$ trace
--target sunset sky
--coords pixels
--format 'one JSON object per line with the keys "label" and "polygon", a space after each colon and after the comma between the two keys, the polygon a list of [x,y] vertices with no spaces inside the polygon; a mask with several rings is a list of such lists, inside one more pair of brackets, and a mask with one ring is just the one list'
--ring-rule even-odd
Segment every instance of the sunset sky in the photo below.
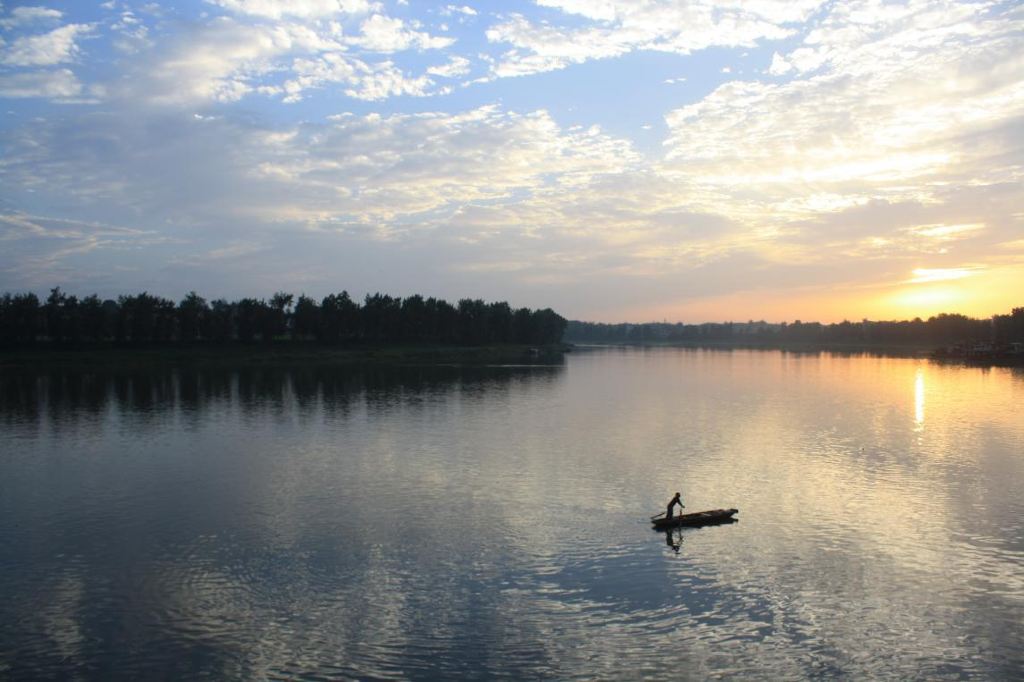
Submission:
{"label": "sunset sky", "polygon": [[1024,9],[1019,2],[906,2],[555,0],[434,3],[411,0],[203,0],[163,3],[108,1],[0,5],[0,292],[63,288],[71,293],[111,296],[145,290],[177,300],[192,288],[208,298],[271,295],[276,289],[319,297],[345,289],[358,298],[372,292],[506,300],[515,306],[552,307],[567,318],[604,321],[818,320],[911,318],[946,311],[986,316],[1024,304]]}

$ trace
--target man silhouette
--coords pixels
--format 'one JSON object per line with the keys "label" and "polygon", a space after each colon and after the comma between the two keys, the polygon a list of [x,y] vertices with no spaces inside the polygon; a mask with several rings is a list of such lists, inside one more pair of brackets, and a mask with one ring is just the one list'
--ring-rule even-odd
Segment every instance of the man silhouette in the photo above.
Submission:
{"label": "man silhouette", "polygon": [[674,506],[678,505],[680,508],[680,510],[686,506],[681,503],[681,496],[679,492],[676,492],[674,497],[669,501],[667,508],[666,518],[671,519],[673,515]]}

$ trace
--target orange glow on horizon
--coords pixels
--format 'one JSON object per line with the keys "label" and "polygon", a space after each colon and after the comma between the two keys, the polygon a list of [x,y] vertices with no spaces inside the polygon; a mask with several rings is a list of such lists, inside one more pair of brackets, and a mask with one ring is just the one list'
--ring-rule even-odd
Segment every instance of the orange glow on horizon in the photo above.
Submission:
{"label": "orange glow on horizon", "polygon": [[956,313],[983,319],[999,314],[1007,314],[1015,307],[1024,306],[1024,264],[1006,267],[986,269],[960,268],[939,269],[915,268],[901,283],[872,286],[852,284],[844,289],[839,287],[814,291],[758,290],[637,308],[621,318],[611,311],[588,319],[612,323],[626,321],[636,323],[659,321],[692,323],[758,320],[772,322],[795,321],[833,323],[849,320],[909,320],[918,317],[925,319],[943,313]]}

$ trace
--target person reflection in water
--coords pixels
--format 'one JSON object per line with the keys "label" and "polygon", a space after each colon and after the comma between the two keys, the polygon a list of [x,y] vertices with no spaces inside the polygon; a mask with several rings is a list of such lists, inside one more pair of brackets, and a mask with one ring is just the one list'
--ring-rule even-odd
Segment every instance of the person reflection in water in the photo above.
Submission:
{"label": "person reflection in water", "polygon": [[680,509],[680,516],[682,513],[682,509],[686,506],[681,503],[681,496],[679,492],[676,492],[674,497],[669,501],[667,508],[666,518],[671,519],[673,516],[673,511],[675,506],[678,505]]}
{"label": "person reflection in water", "polygon": [[665,532],[666,544],[673,549],[673,551],[678,553],[681,546],[682,540],[681,531],[677,539],[674,531],[670,529]]}

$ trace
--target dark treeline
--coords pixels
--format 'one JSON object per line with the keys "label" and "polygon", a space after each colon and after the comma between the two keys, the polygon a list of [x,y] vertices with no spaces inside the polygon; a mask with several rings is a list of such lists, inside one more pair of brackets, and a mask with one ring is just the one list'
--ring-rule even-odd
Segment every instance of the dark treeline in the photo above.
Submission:
{"label": "dark treeline", "polygon": [[789,343],[941,346],[975,341],[1002,344],[1024,341],[1024,307],[1013,309],[1011,313],[986,319],[977,319],[958,314],[941,314],[924,320],[917,318],[907,321],[869,321],[823,324],[815,322],[769,323],[762,321],[692,324],[675,323],[609,324],[569,321],[565,339],[574,342],[615,343],[693,343],[784,344]]}
{"label": "dark treeline", "polygon": [[248,343],[311,339],[328,344],[440,344],[463,345],[518,344],[541,345],[560,343],[567,321],[552,310],[512,309],[507,302],[488,303],[478,299],[461,299],[456,306],[439,299],[415,295],[403,298],[376,293],[367,296],[362,304],[351,299],[347,292],[329,295],[318,302],[306,296],[278,293],[269,299],[246,298],[232,302],[220,299],[209,302],[192,291],[178,303],[146,293],[122,296],[115,300],[102,300],[94,294],[80,299],[55,288],[42,303],[34,293],[4,294],[0,299],[0,344],[8,347],[42,345],[55,346],[112,343],[131,345],[229,343]]}

